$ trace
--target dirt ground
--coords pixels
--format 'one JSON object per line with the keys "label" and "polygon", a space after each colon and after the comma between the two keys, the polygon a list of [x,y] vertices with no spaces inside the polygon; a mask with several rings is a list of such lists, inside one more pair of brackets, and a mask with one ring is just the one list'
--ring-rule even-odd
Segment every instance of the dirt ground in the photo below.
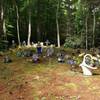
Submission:
{"label": "dirt ground", "polygon": [[43,63],[41,62],[38,64],[34,64],[30,62],[27,62],[25,58],[14,58],[12,63],[6,64],[5,65],[2,61],[2,56],[0,59],[0,100],[87,100],[100,100],[100,77],[99,72],[100,74],[100,69],[99,69],[94,72],[96,74],[92,76],[83,76],[81,72],[80,68],[76,68],[75,70],[71,70],[70,66],[66,64],[60,64],[55,61],[56,60],[51,59],[48,61]]}

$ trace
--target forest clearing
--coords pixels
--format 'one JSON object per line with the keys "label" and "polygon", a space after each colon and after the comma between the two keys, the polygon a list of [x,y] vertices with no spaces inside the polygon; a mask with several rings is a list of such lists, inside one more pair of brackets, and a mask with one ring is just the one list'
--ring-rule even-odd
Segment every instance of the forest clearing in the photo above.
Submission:
{"label": "forest clearing", "polygon": [[0,0],[0,100],[100,100],[100,41],[100,0]]}
{"label": "forest clearing", "polygon": [[58,63],[56,58],[44,59],[45,60],[38,63],[33,63],[29,61],[27,61],[27,57],[16,57],[14,53],[9,55],[13,58],[13,62],[4,64],[2,60],[3,59],[1,55],[0,60],[0,100],[84,100],[88,98],[88,100],[99,100],[100,98],[100,79],[99,81],[100,75],[100,68],[99,68],[93,72],[95,74],[92,76],[84,76],[80,67],[78,65],[75,69],[73,68],[69,65],[65,63]]}

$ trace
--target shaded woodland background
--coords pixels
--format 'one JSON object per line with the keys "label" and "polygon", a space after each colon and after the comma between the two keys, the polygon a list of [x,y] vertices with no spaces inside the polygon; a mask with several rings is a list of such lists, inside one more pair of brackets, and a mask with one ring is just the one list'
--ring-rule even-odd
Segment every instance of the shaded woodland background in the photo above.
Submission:
{"label": "shaded woodland background", "polygon": [[32,42],[36,42],[40,41],[44,42],[48,39],[51,43],[55,44],[59,47],[61,46],[73,48],[83,48],[88,49],[90,48],[99,47],[100,43],[100,0],[0,0],[0,50],[2,50],[6,48],[11,45],[12,40],[15,40],[18,45],[21,45],[22,41],[26,41],[28,46],[30,46]]}

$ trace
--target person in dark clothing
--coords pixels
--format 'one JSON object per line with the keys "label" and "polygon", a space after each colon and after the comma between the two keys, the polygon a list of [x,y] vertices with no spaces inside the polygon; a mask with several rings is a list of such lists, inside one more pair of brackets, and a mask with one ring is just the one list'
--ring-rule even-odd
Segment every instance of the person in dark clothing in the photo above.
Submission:
{"label": "person in dark clothing", "polygon": [[38,42],[37,47],[37,54],[40,55],[42,54],[42,48],[40,42]]}

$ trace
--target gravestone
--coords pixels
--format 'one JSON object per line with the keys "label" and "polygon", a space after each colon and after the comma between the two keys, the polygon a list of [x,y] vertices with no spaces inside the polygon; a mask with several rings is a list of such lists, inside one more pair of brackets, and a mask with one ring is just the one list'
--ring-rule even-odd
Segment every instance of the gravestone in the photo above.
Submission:
{"label": "gravestone", "polygon": [[76,61],[75,60],[70,58],[70,59],[67,60],[67,64],[71,65],[73,67],[76,63]]}
{"label": "gravestone", "polygon": [[4,63],[8,63],[12,62],[11,58],[7,55],[6,55],[3,60]]}
{"label": "gravestone", "polygon": [[22,44],[23,47],[26,47],[26,41],[23,41]]}
{"label": "gravestone", "polygon": [[36,63],[39,61],[39,57],[38,54],[33,54],[32,56],[32,60],[35,64]]}
{"label": "gravestone", "polygon": [[23,55],[22,50],[18,50],[16,53],[17,58],[18,57],[22,57],[22,53]]}
{"label": "gravestone", "polygon": [[31,42],[32,47],[34,47],[34,42]]}
{"label": "gravestone", "polygon": [[59,53],[57,54],[58,58],[58,62],[62,63],[65,62],[65,55],[63,53]]}
{"label": "gravestone", "polygon": [[48,39],[45,41],[46,46],[49,46],[50,42]]}
{"label": "gravestone", "polygon": [[14,40],[12,40],[12,48],[15,49],[16,48],[16,44]]}
{"label": "gravestone", "polygon": [[30,49],[22,51],[22,56],[25,57],[31,57],[33,54],[32,50],[28,50]]}
{"label": "gravestone", "polygon": [[52,56],[54,52],[54,48],[52,47],[48,47],[46,51],[46,56],[48,57]]}

